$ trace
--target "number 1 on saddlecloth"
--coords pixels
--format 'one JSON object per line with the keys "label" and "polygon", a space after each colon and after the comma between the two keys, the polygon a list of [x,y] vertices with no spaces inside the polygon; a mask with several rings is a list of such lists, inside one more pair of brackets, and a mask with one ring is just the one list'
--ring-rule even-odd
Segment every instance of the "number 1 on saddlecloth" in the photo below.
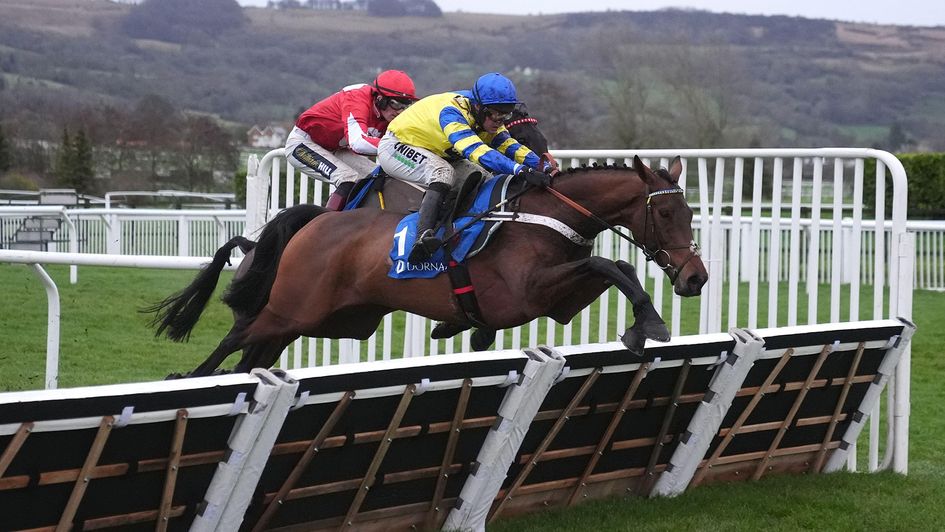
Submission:
{"label": "number 1 on saddlecloth", "polygon": [[403,257],[406,251],[406,235],[408,228],[406,225],[401,231],[395,233],[394,237],[397,243],[397,257]]}

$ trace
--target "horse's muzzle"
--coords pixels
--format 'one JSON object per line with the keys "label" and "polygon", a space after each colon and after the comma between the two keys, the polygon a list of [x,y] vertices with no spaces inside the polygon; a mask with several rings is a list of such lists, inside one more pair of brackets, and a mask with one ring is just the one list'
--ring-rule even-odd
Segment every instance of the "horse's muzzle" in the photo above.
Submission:
{"label": "horse's muzzle", "polygon": [[688,297],[700,295],[702,288],[708,280],[708,275],[704,268],[693,268],[684,270],[683,275],[679,276],[674,284],[674,292],[678,295],[684,297]]}

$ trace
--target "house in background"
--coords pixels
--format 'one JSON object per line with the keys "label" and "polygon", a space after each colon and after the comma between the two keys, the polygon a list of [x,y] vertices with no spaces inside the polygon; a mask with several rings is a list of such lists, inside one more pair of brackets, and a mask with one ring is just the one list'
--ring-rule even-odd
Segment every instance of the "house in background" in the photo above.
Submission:
{"label": "house in background", "polygon": [[248,146],[256,148],[278,148],[284,146],[287,136],[287,131],[285,127],[278,125],[270,124],[262,128],[257,125],[253,125],[247,132],[247,142]]}

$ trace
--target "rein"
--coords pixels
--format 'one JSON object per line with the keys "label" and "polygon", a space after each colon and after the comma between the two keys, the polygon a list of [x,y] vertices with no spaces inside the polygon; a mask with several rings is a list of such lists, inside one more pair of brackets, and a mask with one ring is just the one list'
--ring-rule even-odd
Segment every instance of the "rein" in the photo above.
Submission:
{"label": "rein", "polygon": [[[678,188],[663,189],[647,193],[644,226],[644,243],[639,242],[632,237],[632,233],[628,236],[611,224],[552,187],[547,187],[547,190],[564,203],[573,208],[583,215],[599,224],[640,249],[647,261],[651,261],[658,265],[669,277],[671,282],[675,283],[683,267],[695,256],[699,255],[699,248],[697,243],[692,240],[688,246],[679,246],[669,247],[663,246],[656,231],[655,220],[653,224],[653,232],[659,246],[658,250],[652,251],[645,246],[646,234],[650,225],[649,220],[651,209],[651,199],[655,196],[670,194],[684,194],[683,188]],[[668,251],[688,248],[690,249],[690,254],[678,267],[672,265]],[[666,266],[660,266],[656,259],[657,255],[662,252],[668,257]]]}
{"label": "rein", "polygon": [[[650,226],[651,199],[656,196],[671,194],[684,194],[684,190],[678,187],[658,190],[650,192],[647,186],[646,207],[644,225],[644,242],[642,243],[634,239],[632,235],[627,235],[608,222],[549,185],[545,189],[561,201],[633,245],[641,251],[648,262],[653,262],[669,275],[671,283],[675,283],[682,269],[694,257],[700,255],[699,246],[695,241],[691,241],[688,245],[668,247],[663,245],[656,232],[655,221],[653,223],[653,233],[659,247],[654,252],[645,245],[646,234]],[[475,223],[492,214],[498,209],[536,187],[526,186],[485,211],[474,216],[466,223],[444,234],[441,242],[445,243],[468,228]],[[668,251],[690,248],[690,253],[684,261],[677,267],[672,264]],[[655,259],[661,252],[667,256],[667,265],[661,266]]]}

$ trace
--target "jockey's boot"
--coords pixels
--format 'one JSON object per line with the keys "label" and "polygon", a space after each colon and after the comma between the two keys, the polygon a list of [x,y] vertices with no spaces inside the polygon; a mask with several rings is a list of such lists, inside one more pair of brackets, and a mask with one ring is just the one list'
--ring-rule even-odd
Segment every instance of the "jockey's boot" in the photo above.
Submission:
{"label": "jockey's boot", "polygon": [[436,236],[433,229],[439,216],[442,204],[451,187],[445,183],[433,182],[425,193],[420,204],[417,226],[417,238],[408,258],[408,262],[418,264],[429,259],[443,243]]}
{"label": "jockey's boot", "polygon": [[340,211],[346,206],[347,198],[356,183],[348,181],[350,182],[343,182],[338,185],[336,189],[330,196],[325,206],[326,209],[334,211]]}

